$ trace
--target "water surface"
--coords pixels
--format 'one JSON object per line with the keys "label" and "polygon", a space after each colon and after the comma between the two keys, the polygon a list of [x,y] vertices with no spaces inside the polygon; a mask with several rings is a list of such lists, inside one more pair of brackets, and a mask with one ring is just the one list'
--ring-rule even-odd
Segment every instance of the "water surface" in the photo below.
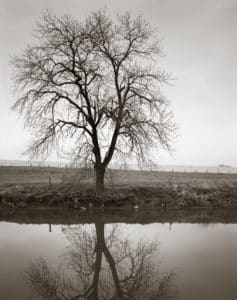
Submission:
{"label": "water surface", "polygon": [[196,222],[171,222],[169,217],[165,223],[165,215],[159,223],[159,219],[155,222],[127,222],[121,217],[122,222],[106,222],[106,217],[88,215],[88,223],[86,213],[82,222],[70,223],[70,216],[63,222],[34,224],[34,218],[25,218],[25,225],[21,216],[21,223],[14,222],[14,217],[7,221],[3,217],[0,226],[0,266],[0,299],[7,300],[40,299],[156,299],[213,300],[211,299],[230,300],[237,299],[237,262],[236,258],[237,250],[237,224],[233,223],[219,222],[207,221],[200,223]]}

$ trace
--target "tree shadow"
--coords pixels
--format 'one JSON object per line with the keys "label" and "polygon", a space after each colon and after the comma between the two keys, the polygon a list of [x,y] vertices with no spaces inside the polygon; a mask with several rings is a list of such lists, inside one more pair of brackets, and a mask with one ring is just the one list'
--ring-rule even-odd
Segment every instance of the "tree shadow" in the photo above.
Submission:
{"label": "tree shadow", "polygon": [[105,236],[105,224],[102,222],[95,222],[95,230],[87,230],[81,225],[63,227],[62,230],[65,233],[70,244],[60,264],[57,268],[53,268],[48,265],[45,259],[40,259],[31,265],[29,269],[25,271],[23,276],[30,286],[32,291],[31,299],[70,300],[84,299],[99,300],[107,300],[126,299],[133,300],[177,299],[177,292],[172,286],[173,273],[160,273],[154,261],[154,254],[158,248],[158,244],[153,242],[147,243],[141,241],[133,243],[127,239],[123,239],[118,225],[113,225]]}

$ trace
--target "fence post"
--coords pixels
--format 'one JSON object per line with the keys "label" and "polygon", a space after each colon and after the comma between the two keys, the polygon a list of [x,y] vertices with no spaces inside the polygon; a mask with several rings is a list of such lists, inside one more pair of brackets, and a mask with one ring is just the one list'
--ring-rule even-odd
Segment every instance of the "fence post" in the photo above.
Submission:
{"label": "fence post", "polygon": [[49,176],[49,187],[51,187],[51,183],[52,181],[51,176]]}

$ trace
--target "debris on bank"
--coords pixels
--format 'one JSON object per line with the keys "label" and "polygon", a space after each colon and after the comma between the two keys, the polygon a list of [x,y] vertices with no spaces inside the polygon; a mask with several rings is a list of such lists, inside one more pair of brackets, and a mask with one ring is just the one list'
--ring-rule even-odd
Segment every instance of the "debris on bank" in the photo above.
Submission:
{"label": "debris on bank", "polygon": [[132,207],[136,210],[142,208],[152,207],[156,208],[165,209],[171,207],[189,208],[198,207],[205,207],[209,208],[220,207],[237,207],[237,183],[227,184],[220,184],[216,186],[207,186],[198,184],[194,185],[182,184],[160,184],[149,186],[113,186],[107,187],[104,193],[99,195],[94,190],[92,185],[83,185],[73,186],[58,183],[50,185],[42,184],[34,184],[10,185],[0,187],[0,207],[10,209],[22,209],[30,207],[39,207],[43,206],[68,208],[72,208],[85,211],[94,207]]}

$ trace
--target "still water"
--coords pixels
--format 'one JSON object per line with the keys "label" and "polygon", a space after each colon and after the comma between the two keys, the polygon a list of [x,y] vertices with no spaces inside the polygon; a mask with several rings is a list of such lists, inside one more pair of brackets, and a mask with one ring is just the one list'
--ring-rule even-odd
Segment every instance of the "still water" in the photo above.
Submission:
{"label": "still water", "polygon": [[144,299],[225,300],[237,300],[237,224],[213,223],[198,223],[156,222],[144,224],[123,222],[109,223],[97,217],[90,216],[90,222],[70,224],[33,224],[27,219],[26,224],[1,220],[0,225],[0,300],[61,299]]}

